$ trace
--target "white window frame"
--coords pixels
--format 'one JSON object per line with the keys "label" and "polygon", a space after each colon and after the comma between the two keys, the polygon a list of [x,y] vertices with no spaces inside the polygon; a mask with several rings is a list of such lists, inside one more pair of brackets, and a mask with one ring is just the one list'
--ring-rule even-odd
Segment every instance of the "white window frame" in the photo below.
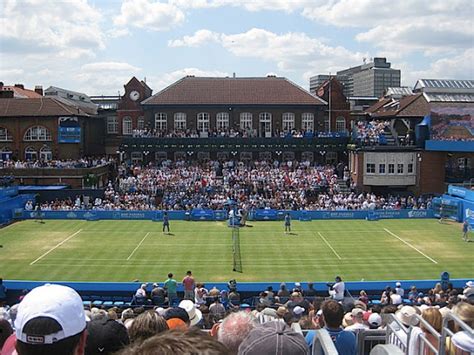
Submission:
{"label": "white window frame", "polygon": [[0,159],[4,161],[6,160],[10,160],[12,157],[12,153],[11,149],[7,147],[2,147],[4,148],[0,149]]}
{"label": "white window frame", "polygon": [[52,160],[52,149],[48,146],[44,146],[40,149],[39,154],[39,156],[40,160],[44,161],[48,161]]}
{"label": "white window frame", "polygon": [[347,131],[346,126],[346,120],[344,117],[340,116],[336,118],[336,132],[345,132]]}
{"label": "white window frame", "polygon": [[285,132],[289,132],[295,129],[295,114],[290,112],[286,112],[288,113],[283,113],[282,118],[282,130]]}
{"label": "white window frame", "polygon": [[325,132],[329,132],[330,130],[330,124],[329,117],[325,117],[324,120],[324,124],[323,131]]}
{"label": "white window frame", "polygon": [[122,122],[122,134],[125,135],[132,135],[133,131],[133,129],[132,118],[129,116],[125,116],[127,117],[123,117]]}
{"label": "white window frame", "polygon": [[24,137],[24,141],[50,141],[52,140],[51,135],[51,133],[46,127],[42,126],[32,126],[25,132]]}
{"label": "white window frame", "polygon": [[155,114],[155,119],[154,126],[157,131],[167,131],[167,114],[162,112],[159,112]]}
{"label": "white window frame", "polygon": [[312,113],[303,113],[302,115],[302,119],[301,124],[302,130],[314,132],[314,114]]}
{"label": "white window frame", "polygon": [[261,129],[263,123],[264,127],[264,131],[263,132],[265,137],[271,137],[272,131],[272,114],[268,112],[263,112],[259,114],[259,125],[260,123],[259,129]]}
{"label": "white window frame", "polygon": [[12,141],[12,137],[9,131],[6,127],[0,127],[0,141],[4,142],[8,141]]}
{"label": "white window frame", "polygon": [[174,129],[178,131],[186,130],[187,126],[187,118],[186,113],[180,112],[174,114]]}
{"label": "white window frame", "polygon": [[216,116],[216,129],[221,130],[228,130],[229,128],[230,122],[229,113],[225,112],[218,112]]}
{"label": "white window frame", "polygon": [[145,120],[143,116],[139,116],[141,117],[138,117],[137,122],[137,129],[140,130],[144,130],[145,128]]}
{"label": "white window frame", "polygon": [[210,117],[209,113],[205,112],[202,112],[197,114],[197,131],[200,132],[208,132],[210,128]]}
{"label": "white window frame", "polygon": [[38,160],[38,153],[34,147],[29,146],[27,147],[26,147],[24,152],[25,160],[29,161],[33,161]]}
{"label": "white window frame", "polygon": [[107,118],[107,133],[110,134],[118,134],[119,132],[119,125],[118,118],[115,116],[110,116],[108,117]]}
{"label": "white window frame", "polygon": [[253,129],[253,117],[252,113],[248,112],[244,112],[240,114],[240,129],[244,131]]}
{"label": "white window frame", "polygon": [[[366,173],[369,174],[375,174],[376,170],[376,164],[374,163],[366,163]],[[369,165],[370,167],[372,169],[369,169]]]}

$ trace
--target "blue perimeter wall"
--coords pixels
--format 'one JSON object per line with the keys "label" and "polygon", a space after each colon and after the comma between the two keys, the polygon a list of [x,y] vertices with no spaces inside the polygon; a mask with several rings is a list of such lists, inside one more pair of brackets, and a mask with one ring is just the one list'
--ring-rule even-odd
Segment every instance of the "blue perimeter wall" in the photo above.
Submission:
{"label": "blue perimeter wall", "polygon": [[[378,219],[426,218],[434,218],[433,210],[392,210],[356,211],[352,210],[338,211],[300,211],[266,210],[262,209],[249,212],[248,220],[283,220],[285,213],[290,213],[292,219],[299,220],[342,219],[366,219],[369,215]],[[163,216],[163,211],[106,211],[88,210],[86,211],[41,211],[42,218],[47,219],[57,219],[108,220],[150,220],[161,221]],[[169,218],[173,220],[216,221],[227,219],[227,211],[201,210],[196,209],[189,212],[183,211],[168,211]],[[28,211],[20,210],[15,212],[15,218],[20,219],[35,219],[37,216],[35,211]]]}
{"label": "blue perimeter wall", "polygon": [[[400,281],[406,292],[408,292],[410,287],[414,284],[419,290],[432,289],[439,280],[390,280],[388,281],[371,281],[345,282],[346,288],[349,292],[354,291],[362,290],[379,292],[387,286],[395,287],[395,282]],[[53,283],[66,285],[71,287],[80,293],[103,292],[130,292],[131,296],[140,286],[142,282],[117,283],[111,282],[50,282]],[[260,292],[264,290],[269,286],[272,286],[274,290],[278,290],[281,284],[274,282],[242,283],[238,282],[238,275],[237,278],[237,287],[240,292]],[[26,289],[30,290],[35,287],[45,284],[45,281],[34,281],[4,280],[4,284],[9,290],[16,291],[20,291]],[[450,281],[455,288],[463,288],[469,279],[454,279]],[[214,286],[221,290],[227,288],[227,283],[219,283],[205,282],[206,288],[210,289]],[[327,291],[328,289],[326,282],[314,282],[314,288],[318,291]],[[286,282],[287,288],[292,290],[295,286],[294,282]],[[307,289],[307,282],[301,282],[303,289]],[[150,292],[152,283],[157,280],[148,282],[148,289]],[[178,291],[183,291],[182,285],[178,285]],[[358,293],[353,293],[354,298],[358,296]]]}

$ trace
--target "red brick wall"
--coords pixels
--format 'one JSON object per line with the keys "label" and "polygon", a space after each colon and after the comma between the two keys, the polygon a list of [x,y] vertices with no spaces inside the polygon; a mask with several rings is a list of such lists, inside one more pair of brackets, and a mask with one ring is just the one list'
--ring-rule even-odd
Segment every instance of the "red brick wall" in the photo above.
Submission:
{"label": "red brick wall", "polygon": [[419,153],[418,164],[418,181],[416,193],[420,194],[435,193],[441,193],[445,192],[445,167],[447,152],[428,152],[424,151]]}

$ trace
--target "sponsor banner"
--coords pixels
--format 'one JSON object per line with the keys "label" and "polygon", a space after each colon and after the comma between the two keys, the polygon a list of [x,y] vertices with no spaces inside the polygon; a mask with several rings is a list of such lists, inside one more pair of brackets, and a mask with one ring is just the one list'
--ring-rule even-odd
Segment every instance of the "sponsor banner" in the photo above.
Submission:
{"label": "sponsor banner", "polygon": [[79,127],[59,127],[58,130],[58,143],[80,143],[81,141],[81,128]]}
{"label": "sponsor banner", "polygon": [[12,197],[18,195],[18,188],[17,186],[14,186],[10,187],[0,188],[0,199],[7,197]]}
{"label": "sponsor banner", "polygon": [[462,198],[474,202],[474,191],[461,187],[457,186],[449,185],[448,188],[448,194],[454,196]]}

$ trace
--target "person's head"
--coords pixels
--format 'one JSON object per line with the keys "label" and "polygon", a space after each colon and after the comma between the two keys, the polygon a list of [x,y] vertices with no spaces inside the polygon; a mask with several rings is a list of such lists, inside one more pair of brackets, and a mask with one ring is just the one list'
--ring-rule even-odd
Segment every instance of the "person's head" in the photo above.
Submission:
{"label": "person's head", "polygon": [[81,297],[71,288],[61,285],[47,284],[36,288],[26,295],[19,306],[15,324],[17,342],[16,349],[19,355],[52,354],[84,354],[87,333],[86,328],[86,320]]}
{"label": "person's head", "polygon": [[335,279],[336,282],[341,282],[342,280],[340,276],[336,276]]}
{"label": "person's head", "polygon": [[96,320],[90,321],[87,325],[88,336],[87,339],[85,353],[87,355],[94,355],[111,354],[117,352],[125,346],[129,344],[129,336],[126,328],[123,324],[111,319]]}
{"label": "person's head", "polygon": [[474,305],[471,304],[467,302],[461,301],[462,302],[458,302],[452,309],[452,312],[457,316],[464,322],[469,326],[474,329]]}
{"label": "person's head", "polygon": [[279,354],[306,355],[309,353],[309,349],[303,336],[303,335],[295,331],[285,323],[278,321],[271,321],[262,324],[252,330],[249,334],[243,341],[239,347],[239,355]]}
{"label": "person's head", "polygon": [[[441,333],[442,329],[442,315],[438,309],[434,307],[429,307],[422,312],[422,318],[426,321],[439,333]],[[428,330],[424,325],[423,323],[420,323],[420,328],[424,331],[428,331]]]}
{"label": "person's head", "polygon": [[364,321],[363,317],[364,315],[364,310],[360,308],[353,308],[353,310],[351,312],[352,319],[353,323],[363,323]]}
{"label": "person's head", "polygon": [[191,276],[192,274],[192,272],[191,271],[188,271],[187,270],[186,275]]}
{"label": "person's head", "polygon": [[219,342],[223,343],[232,353],[237,353],[239,346],[243,340],[249,333],[253,329],[257,326],[257,322],[255,317],[250,313],[242,311],[232,313],[225,318],[219,327],[218,332],[218,338]]}
{"label": "person's head", "polygon": [[13,333],[13,330],[8,320],[4,319],[0,319],[0,352],[2,348],[4,343],[9,336]]}
{"label": "person's head", "polygon": [[167,277],[168,275],[168,278],[172,278],[173,276],[173,274],[172,273],[168,273]]}
{"label": "person's head", "polygon": [[181,320],[188,326],[190,325],[190,321],[189,316],[186,310],[182,308],[178,307],[172,307],[170,308],[169,308],[165,311],[163,316],[165,320],[175,319],[179,319]]}
{"label": "person's head", "polygon": [[169,329],[165,319],[159,315],[154,311],[146,311],[135,318],[129,330],[130,340],[132,343],[139,342],[143,342],[144,340]]}
{"label": "person's head", "polygon": [[326,325],[330,328],[338,328],[341,326],[344,315],[344,311],[341,304],[334,300],[328,300],[324,302],[321,307],[323,318]]}
{"label": "person's head", "polygon": [[153,355],[157,354],[164,355],[194,355],[198,354],[213,355],[227,355],[229,352],[225,345],[217,341],[216,339],[196,328],[191,328],[187,330],[174,329],[154,336],[142,342],[124,349],[117,355]]}
{"label": "person's head", "polygon": [[4,279],[0,278],[0,285],[3,284],[3,280]]}

